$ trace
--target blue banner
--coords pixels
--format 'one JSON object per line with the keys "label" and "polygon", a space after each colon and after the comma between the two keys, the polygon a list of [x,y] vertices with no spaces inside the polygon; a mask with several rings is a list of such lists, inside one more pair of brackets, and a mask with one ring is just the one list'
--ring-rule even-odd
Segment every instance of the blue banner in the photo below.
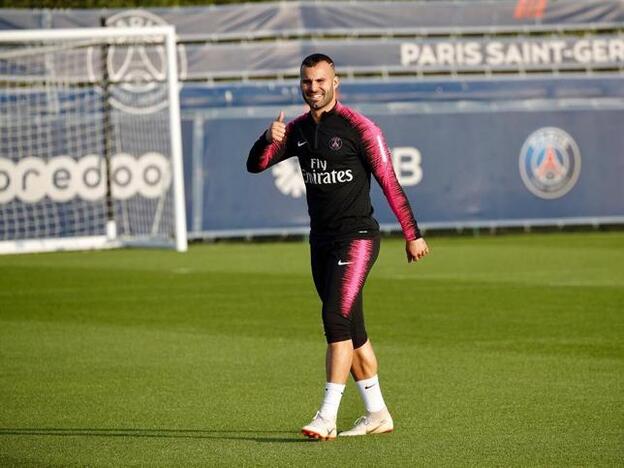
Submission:
{"label": "blue banner", "polygon": [[[426,227],[496,226],[586,222],[624,222],[624,187],[620,182],[624,176],[624,138],[621,124],[624,120],[624,106],[605,107],[598,112],[583,102],[575,106],[570,102],[563,109],[551,100],[529,104],[520,100],[493,107],[491,103],[436,105],[417,103],[355,105],[383,129],[392,152],[395,169],[420,223]],[[284,162],[259,175],[248,174],[244,168],[249,148],[279,111],[281,107],[256,107],[215,111],[210,114],[196,114],[195,130],[203,136],[200,141],[189,136],[185,141],[186,164],[201,170],[202,177],[194,176],[186,182],[191,197],[202,205],[202,210],[189,213],[189,229],[192,236],[239,235],[267,232],[306,232],[308,223],[304,187],[296,158]],[[397,229],[398,224],[379,188],[374,184],[372,195],[376,218],[387,229]],[[287,121],[300,113],[301,106],[287,106]],[[201,144],[201,158],[194,146]],[[190,153],[196,154],[196,160],[190,162]]]}

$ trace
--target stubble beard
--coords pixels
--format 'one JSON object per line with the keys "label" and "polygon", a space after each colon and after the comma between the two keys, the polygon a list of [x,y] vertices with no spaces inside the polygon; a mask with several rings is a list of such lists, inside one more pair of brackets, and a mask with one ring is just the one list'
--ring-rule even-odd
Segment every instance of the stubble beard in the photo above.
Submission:
{"label": "stubble beard", "polygon": [[323,98],[319,101],[314,101],[307,97],[305,93],[302,93],[304,101],[309,105],[311,109],[317,110],[322,109],[331,103],[333,99],[334,93],[333,89],[331,88],[325,92]]}

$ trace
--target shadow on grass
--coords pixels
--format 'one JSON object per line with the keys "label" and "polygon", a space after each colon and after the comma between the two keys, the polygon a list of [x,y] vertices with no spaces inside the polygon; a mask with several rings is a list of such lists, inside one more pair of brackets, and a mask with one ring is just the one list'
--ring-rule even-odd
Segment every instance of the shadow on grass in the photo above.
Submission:
{"label": "shadow on grass", "polygon": [[5,436],[50,436],[73,437],[121,437],[168,438],[201,439],[244,440],[262,443],[272,442],[295,443],[317,442],[314,440],[306,439],[293,430],[283,431],[233,430],[172,429],[158,429],[124,428],[117,429],[111,428],[100,429],[90,428],[0,428],[0,437]]}

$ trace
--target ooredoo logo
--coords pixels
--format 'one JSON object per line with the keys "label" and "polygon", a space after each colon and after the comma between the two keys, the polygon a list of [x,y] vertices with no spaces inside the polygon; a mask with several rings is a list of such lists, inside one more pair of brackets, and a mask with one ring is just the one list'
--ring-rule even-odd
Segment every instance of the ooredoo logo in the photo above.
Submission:
{"label": "ooredoo logo", "polygon": [[[102,199],[106,193],[105,161],[101,156],[91,154],[77,160],[65,155],[50,158],[47,162],[40,158],[30,157],[23,158],[16,163],[7,158],[0,158],[0,203],[7,203],[16,199],[26,203],[39,203],[45,196],[55,202],[67,202],[75,198],[91,201]],[[168,190],[172,179],[170,163],[161,153],[149,152],[137,158],[124,152],[111,157],[111,189],[113,198],[124,200],[137,195],[147,198],[157,198]]]}
{"label": "ooredoo logo", "polygon": [[519,167],[521,178],[528,190],[538,197],[545,199],[553,199],[560,198],[571,190],[579,178],[581,166],[581,156],[579,148],[573,138],[563,130],[553,127],[545,127],[533,132],[526,140],[520,152]]}
{"label": "ooredoo logo", "polygon": [[[163,109],[168,105],[166,80],[167,72],[166,52],[164,44],[145,42],[132,44],[121,41],[109,46],[105,62],[110,80],[114,83],[118,83],[108,89],[111,94],[110,102],[113,106],[128,113],[137,114],[149,114]],[[130,27],[137,28],[149,26],[168,25],[166,21],[151,12],[140,10],[130,10],[118,13],[106,19],[106,25],[110,27]],[[88,51],[88,71],[90,80],[96,83],[101,75],[102,63],[102,47],[90,47]],[[178,73],[182,80],[186,75],[187,67],[186,54],[183,45],[177,45]]]}

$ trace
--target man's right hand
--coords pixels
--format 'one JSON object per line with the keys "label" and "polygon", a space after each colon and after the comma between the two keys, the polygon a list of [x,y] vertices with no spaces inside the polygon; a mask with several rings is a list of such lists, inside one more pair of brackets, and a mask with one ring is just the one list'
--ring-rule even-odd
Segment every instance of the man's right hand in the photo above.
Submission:
{"label": "man's right hand", "polygon": [[281,111],[277,119],[273,121],[265,133],[266,140],[270,143],[276,142],[280,143],[283,141],[286,131],[286,126],[284,122],[284,113],[285,112]]}

